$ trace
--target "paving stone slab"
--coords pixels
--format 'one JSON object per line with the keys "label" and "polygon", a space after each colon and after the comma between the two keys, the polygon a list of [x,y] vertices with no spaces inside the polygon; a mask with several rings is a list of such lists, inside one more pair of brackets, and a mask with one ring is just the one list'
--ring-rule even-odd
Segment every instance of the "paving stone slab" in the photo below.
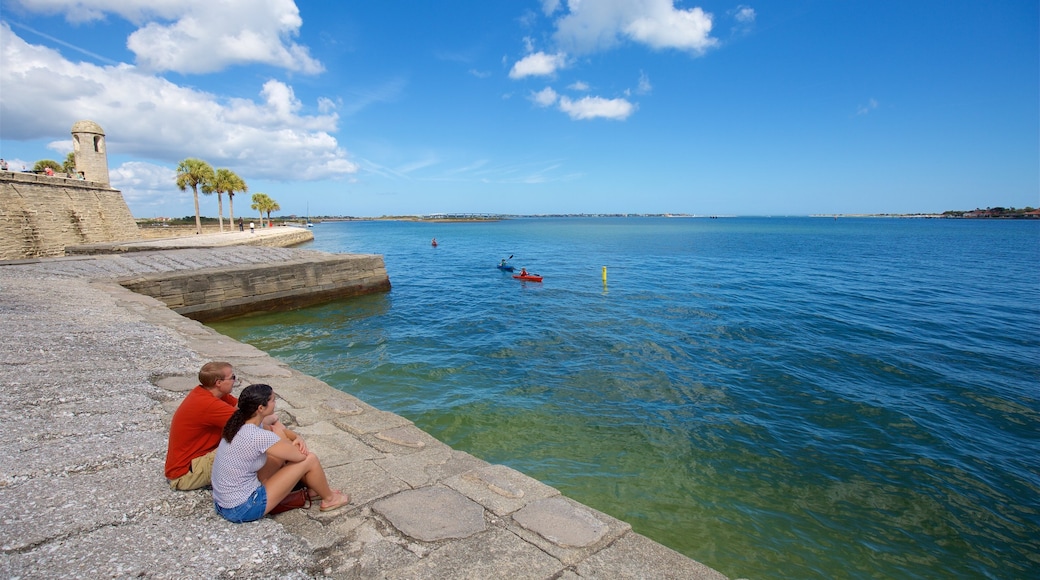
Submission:
{"label": "paving stone slab", "polygon": [[193,389],[199,384],[197,373],[192,375],[167,377],[161,378],[155,382],[157,386],[170,392],[185,394]]}
{"label": "paving stone slab", "polygon": [[507,526],[521,537],[534,544],[568,565],[574,565],[607,546],[631,530],[631,525],[562,496],[533,501],[512,515]]}
{"label": "paving stone slab", "polygon": [[326,470],[333,467],[348,465],[357,462],[382,458],[384,454],[374,449],[360,440],[328,422],[317,423],[317,424],[294,428],[295,432],[303,437],[309,449],[317,454]]}
{"label": "paving stone slab", "polygon": [[250,345],[244,344],[222,336],[216,336],[197,336],[192,345],[193,349],[197,351],[199,355],[210,360],[220,360],[258,358],[264,358],[270,355]]}
{"label": "paving stone slab", "polygon": [[236,374],[240,373],[253,378],[253,382],[264,382],[264,380],[279,379],[285,379],[293,376],[292,371],[283,364],[276,361],[268,357],[263,359],[256,360],[249,363],[242,364],[234,366]]}
{"label": "paving stone slab", "polygon": [[499,516],[509,515],[533,501],[561,495],[558,490],[506,466],[500,465],[484,465],[444,480],[444,484],[464,494]]}
{"label": "paving stone slab", "polygon": [[341,489],[351,495],[351,506],[362,506],[377,500],[411,488],[407,483],[393,476],[379,467],[372,461],[364,461],[326,469],[326,474],[331,487]]}
{"label": "paving stone slab", "polygon": [[403,534],[421,541],[428,542],[469,537],[486,529],[483,507],[448,487],[432,486],[413,490],[404,491],[373,503],[373,510],[384,516]]}
{"label": "paving stone slab", "polygon": [[420,556],[411,550],[408,540],[401,537],[391,525],[385,524],[388,530],[384,530],[377,519],[368,513],[363,524],[352,529],[349,535],[338,545],[338,549],[330,554],[323,562],[329,565],[324,572],[329,576],[335,578],[386,578],[396,570],[410,566],[419,560]]}
{"label": "paving stone slab", "polygon": [[335,419],[334,423],[342,429],[356,435],[361,435],[383,431],[407,425],[412,425],[411,421],[393,413],[372,409],[372,410],[358,415],[350,416],[341,416]]}
{"label": "paving stone slab", "polygon": [[406,482],[413,487],[419,487],[431,484],[486,464],[468,453],[457,451],[439,442],[416,453],[402,454],[388,453],[385,458],[376,460],[376,463],[388,473]]}
{"label": "paving stone slab", "polygon": [[[278,395],[291,403],[298,408],[310,407],[321,411],[325,400],[331,400],[349,402],[364,409],[375,409],[349,394],[337,391],[322,381],[305,375],[296,374],[289,380],[279,380],[274,386]],[[324,409],[325,412],[332,409]]]}
{"label": "paving stone slab", "polygon": [[515,580],[551,578],[565,568],[562,563],[508,531],[497,527],[491,527],[485,532],[438,547],[427,556],[408,566],[393,570],[385,576],[389,579],[416,579],[439,578],[466,579],[488,579],[499,578]]}
{"label": "paving stone slab", "polygon": [[655,577],[664,580],[726,580],[726,576],[713,569],[708,567],[639,534],[633,532],[627,534],[618,540],[607,550],[602,550],[576,565],[575,569],[581,578],[609,580],[625,578],[646,578],[647,570],[655,570]]}

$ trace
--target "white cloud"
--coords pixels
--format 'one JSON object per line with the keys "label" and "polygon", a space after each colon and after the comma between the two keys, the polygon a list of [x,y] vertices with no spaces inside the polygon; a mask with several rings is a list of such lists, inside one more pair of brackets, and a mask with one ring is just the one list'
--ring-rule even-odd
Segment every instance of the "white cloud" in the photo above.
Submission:
{"label": "white cloud", "polygon": [[619,120],[624,120],[635,111],[635,105],[624,99],[607,99],[600,97],[587,97],[577,100],[572,100],[565,96],[560,98],[559,108],[573,119],[578,120],[584,120],[598,118],[603,118]]}
{"label": "white cloud", "polygon": [[857,116],[867,115],[872,111],[878,108],[879,104],[874,98],[871,98],[866,105],[860,105],[857,109]]}
{"label": "white cloud", "polygon": [[173,71],[181,73],[211,73],[233,66],[259,63],[313,75],[323,71],[321,63],[311,57],[307,48],[292,42],[303,23],[294,0],[15,0],[18,4],[31,11],[49,14],[63,14],[69,22],[100,20],[110,13],[142,26],[128,37],[127,46],[136,56],[138,66],[151,71]]}
{"label": "white cloud", "polygon": [[572,0],[568,4],[569,12],[557,20],[555,38],[560,46],[579,52],[591,52],[612,47],[624,38],[658,49],[672,48],[700,54],[717,45],[718,41],[710,36],[712,28],[712,16],[698,7],[687,9],[676,9],[673,0],[602,0],[595,2]]}
{"label": "white cloud", "polygon": [[531,94],[531,100],[537,105],[541,107],[547,107],[552,106],[556,101],[559,95],[551,87],[547,87],[542,90]]}
{"label": "white cloud", "polygon": [[642,94],[649,94],[652,90],[652,86],[646,73],[640,70],[640,76],[638,82],[637,89],[637,93]]}
{"label": "white cloud", "polygon": [[735,9],[727,13],[732,16],[735,22],[732,31],[735,34],[748,34],[752,32],[757,15],[754,9],[745,5],[738,5]]}
{"label": "white cloud", "polygon": [[519,61],[515,63],[509,73],[509,78],[518,79],[530,76],[547,76],[551,75],[564,66],[566,61],[564,53],[550,54],[542,52],[537,52],[528,55]]}
{"label": "white cloud", "polygon": [[589,86],[586,82],[582,81],[577,81],[568,86],[568,90],[569,89],[576,91],[581,91],[581,92],[589,90]]}
{"label": "white cloud", "polygon": [[756,17],[756,13],[754,9],[744,5],[738,6],[734,17],[737,21],[746,24],[754,23]]}
{"label": "white cloud", "polygon": [[26,43],[5,24],[0,22],[0,85],[4,88],[0,104],[0,138],[20,140],[65,137],[76,120],[89,119],[99,123],[106,132],[109,154],[127,154],[173,164],[186,157],[199,157],[216,166],[230,167],[246,179],[253,177],[284,178],[288,170],[298,179],[336,178],[358,171],[330,133],[335,131],[339,118],[327,98],[315,104],[323,114],[303,114],[303,104],[295,97],[291,87],[275,79],[264,83],[258,99],[222,99],[216,95],[177,85],[165,79],[147,74],[130,65],[105,66],[67,61],[55,50]]}

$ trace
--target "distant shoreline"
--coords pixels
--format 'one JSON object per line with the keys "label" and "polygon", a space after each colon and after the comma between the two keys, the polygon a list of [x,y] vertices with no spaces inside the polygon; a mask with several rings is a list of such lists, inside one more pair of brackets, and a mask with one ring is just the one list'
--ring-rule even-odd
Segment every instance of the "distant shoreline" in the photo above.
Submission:
{"label": "distant shoreline", "polygon": [[[311,216],[312,223],[362,221],[395,221],[421,223],[479,223],[494,222],[517,219],[627,218],[702,219],[716,219],[745,217],[770,218],[783,218],[800,217],[842,219],[853,218],[928,219],[977,219],[1022,220],[1040,219],[1040,211],[1029,208],[1022,210],[1007,210],[996,208],[991,210],[951,211],[940,213],[924,213],[904,214],[886,213],[852,214],[845,213],[831,214],[746,215],[649,213],[608,214],[602,213],[570,214],[450,214],[381,216],[376,217],[340,216]],[[271,218],[278,225],[303,225],[303,220],[297,217],[287,216]],[[136,222],[143,227],[163,225],[155,220],[138,218]],[[217,220],[204,217],[204,227],[217,228]]]}

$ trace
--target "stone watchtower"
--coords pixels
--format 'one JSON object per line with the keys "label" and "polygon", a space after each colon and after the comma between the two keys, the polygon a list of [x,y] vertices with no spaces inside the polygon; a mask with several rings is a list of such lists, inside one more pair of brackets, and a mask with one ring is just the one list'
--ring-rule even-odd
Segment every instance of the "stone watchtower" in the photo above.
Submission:
{"label": "stone watchtower", "polygon": [[74,124],[71,131],[73,139],[75,167],[77,174],[82,175],[85,180],[109,185],[109,175],[104,131],[97,123],[87,120],[81,120]]}

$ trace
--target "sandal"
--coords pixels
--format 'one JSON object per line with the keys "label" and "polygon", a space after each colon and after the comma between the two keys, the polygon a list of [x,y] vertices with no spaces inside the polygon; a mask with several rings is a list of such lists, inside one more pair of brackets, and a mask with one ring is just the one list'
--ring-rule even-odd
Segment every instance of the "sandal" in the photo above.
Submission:
{"label": "sandal", "polygon": [[321,497],[319,493],[312,489],[310,489],[300,480],[292,489],[290,493],[295,492],[301,490],[308,490],[308,500],[312,502],[316,502],[321,501]]}
{"label": "sandal", "polygon": [[333,494],[333,501],[328,505],[326,505],[325,501],[322,501],[319,508],[321,512],[332,511],[350,503],[350,498],[349,494],[345,494],[337,490]]}

